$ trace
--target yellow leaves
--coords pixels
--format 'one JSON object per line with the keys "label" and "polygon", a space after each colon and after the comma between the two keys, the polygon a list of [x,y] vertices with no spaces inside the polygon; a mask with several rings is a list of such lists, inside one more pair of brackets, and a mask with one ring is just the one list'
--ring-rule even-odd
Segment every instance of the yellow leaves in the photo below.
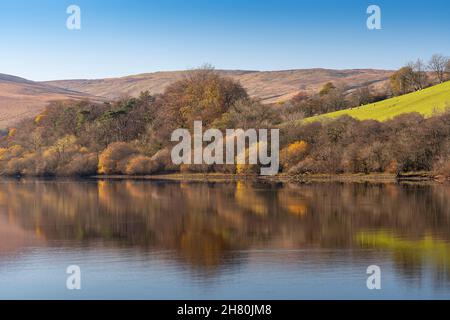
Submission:
{"label": "yellow leaves", "polygon": [[77,138],[73,135],[67,135],[63,137],[59,139],[58,139],[54,146],[57,150],[59,152],[65,152],[71,147],[75,147],[76,141],[77,143]]}
{"label": "yellow leaves", "polygon": [[35,117],[34,121],[37,125],[38,124],[42,121],[45,116],[44,114],[39,114],[39,115]]}
{"label": "yellow leaves", "polygon": [[85,147],[81,147],[79,150],[79,152],[85,154],[89,152],[87,148]]}
{"label": "yellow leaves", "polygon": [[286,168],[290,168],[298,163],[306,152],[308,148],[308,146],[307,142],[301,140],[293,143],[288,146],[281,151],[281,162],[282,166]]}
{"label": "yellow leaves", "polygon": [[322,88],[319,93],[321,97],[322,96],[329,94],[332,90],[336,89],[336,88],[332,82],[327,82]]}
{"label": "yellow leaves", "polygon": [[290,156],[305,152],[308,146],[306,142],[301,140],[293,143],[288,146],[287,150],[288,156]]}
{"label": "yellow leaves", "polygon": [[107,174],[108,170],[107,170],[106,166],[103,161],[100,160],[103,158],[100,158],[98,166],[98,173],[101,174]]}
{"label": "yellow leaves", "polygon": [[8,149],[6,148],[0,148],[0,160],[3,160],[3,156],[4,156]]}
{"label": "yellow leaves", "polygon": [[11,138],[16,134],[17,130],[16,128],[11,128],[8,133],[8,138]]}
{"label": "yellow leaves", "polygon": [[218,118],[234,104],[238,100],[247,96],[246,92],[240,84],[230,79],[221,77],[210,69],[202,69],[190,73],[187,77],[172,84],[165,90],[164,97],[167,105],[162,107],[168,110],[168,121],[181,122],[184,126],[190,127],[194,120],[202,120],[204,124],[208,125]]}
{"label": "yellow leaves", "polygon": [[43,152],[43,154],[44,160],[48,160],[50,158],[56,158],[57,154],[57,150],[56,152],[55,148],[51,147],[46,149]]}
{"label": "yellow leaves", "polygon": [[13,146],[6,148],[0,148],[0,160],[8,160],[15,157],[21,156],[25,150],[24,149],[22,146],[18,145],[13,145]]}
{"label": "yellow leaves", "polygon": [[101,154],[99,158],[98,169],[98,173],[103,174],[122,174],[126,173],[126,167],[130,157],[136,154],[136,149],[132,145],[125,142],[116,142],[109,145]]}

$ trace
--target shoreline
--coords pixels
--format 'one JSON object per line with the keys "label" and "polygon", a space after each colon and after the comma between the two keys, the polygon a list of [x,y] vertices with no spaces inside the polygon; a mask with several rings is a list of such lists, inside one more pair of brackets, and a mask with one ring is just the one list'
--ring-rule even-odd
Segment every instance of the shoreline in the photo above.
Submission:
{"label": "shoreline", "polygon": [[88,177],[94,179],[117,180],[152,180],[175,181],[208,182],[227,182],[248,181],[271,182],[280,182],[303,183],[320,182],[324,183],[329,182],[362,183],[437,183],[442,184],[450,182],[448,178],[440,177],[428,172],[420,172],[416,173],[412,172],[399,175],[386,173],[354,174],[320,174],[294,175],[281,174],[274,176],[244,175],[215,173],[172,173],[152,175],[96,175]]}
{"label": "shoreline", "polygon": [[429,184],[450,185],[450,177],[441,176],[428,172],[417,172],[403,173],[398,175],[389,173],[373,173],[365,174],[361,173],[347,174],[315,174],[293,175],[283,173],[273,176],[248,175],[221,173],[180,173],[170,173],[151,175],[125,175],[121,174],[111,175],[71,176],[3,176],[2,179],[22,179],[27,180],[31,179],[46,180],[126,180],[168,181],[189,182],[249,182],[272,183],[295,183],[299,184],[318,183],[362,183],[385,184]]}

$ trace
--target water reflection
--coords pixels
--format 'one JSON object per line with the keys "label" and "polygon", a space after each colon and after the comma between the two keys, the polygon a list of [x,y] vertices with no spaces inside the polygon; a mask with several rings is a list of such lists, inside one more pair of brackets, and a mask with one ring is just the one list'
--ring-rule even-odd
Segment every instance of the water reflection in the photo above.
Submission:
{"label": "water reflection", "polygon": [[420,277],[422,267],[431,267],[436,279],[448,281],[450,274],[450,187],[430,185],[317,184],[305,185],[271,183],[265,184],[236,182],[222,183],[129,181],[96,181],[92,180],[74,181],[5,180],[0,183],[0,259],[4,259],[27,247],[88,246],[99,243],[114,248],[138,248],[144,252],[152,250],[174,254],[181,264],[205,277],[212,277],[220,268],[241,262],[239,254],[261,250],[306,250],[324,253],[313,256],[317,260],[332,256],[339,261],[339,250],[352,250],[363,258],[369,250],[382,250],[392,254],[392,261],[396,269],[405,276],[415,273],[415,278]]}

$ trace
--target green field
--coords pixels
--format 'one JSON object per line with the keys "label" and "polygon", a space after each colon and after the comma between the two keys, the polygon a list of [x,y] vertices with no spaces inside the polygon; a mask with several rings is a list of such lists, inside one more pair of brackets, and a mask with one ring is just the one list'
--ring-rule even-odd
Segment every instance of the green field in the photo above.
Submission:
{"label": "green field", "polygon": [[319,120],[330,119],[336,118],[343,115],[347,115],[360,120],[372,119],[380,121],[384,121],[404,113],[417,112],[425,116],[430,116],[435,112],[443,111],[446,107],[450,107],[450,81],[412,93],[392,98],[375,103],[353,108],[325,114],[304,119],[303,122],[311,122]]}

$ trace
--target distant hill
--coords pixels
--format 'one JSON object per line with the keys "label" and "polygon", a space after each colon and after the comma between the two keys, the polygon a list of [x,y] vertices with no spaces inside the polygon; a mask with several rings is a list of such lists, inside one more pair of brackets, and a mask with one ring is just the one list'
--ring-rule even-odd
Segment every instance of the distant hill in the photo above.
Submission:
{"label": "distant hill", "polygon": [[[88,99],[98,101],[111,100],[126,96],[138,96],[141,91],[149,90],[151,94],[162,93],[168,85],[184,77],[190,71],[174,71],[172,72],[163,72],[147,73],[117,78],[86,80],[62,80],[43,82],[36,82],[10,75],[0,74],[0,129],[10,126],[21,119],[37,115],[52,101]],[[300,91],[309,93],[316,92],[327,82],[344,83],[351,89],[369,85],[373,88],[382,87],[393,72],[385,70],[361,69],[349,70],[303,69],[301,70],[267,71],[217,70],[219,74],[232,78],[240,82],[247,90],[252,97],[260,98],[263,102],[268,103],[288,100]]]}
{"label": "distant hill", "polygon": [[[216,70],[219,74],[235,79],[241,83],[252,97],[256,97],[267,103],[288,100],[300,91],[315,92],[328,81],[345,83],[351,88],[356,88],[368,85],[375,87],[383,85],[392,73],[392,71],[367,69],[343,70],[317,69],[301,69],[300,70],[268,71]],[[162,93],[168,85],[184,77],[190,71],[175,71],[171,72],[162,72],[148,73],[117,78],[112,78],[88,80],[65,80],[45,82],[47,84],[58,87],[113,99],[123,96],[137,96],[141,91],[148,90],[153,94]]]}
{"label": "distant hill", "polygon": [[11,75],[0,74],[0,128],[4,128],[24,118],[36,115],[52,101],[57,101],[73,99],[77,100],[84,99],[99,99],[85,93],[76,92],[66,89],[51,86],[51,85],[32,81]]}
{"label": "distant hill", "polygon": [[415,92],[374,103],[359,107],[347,109],[308,118],[302,121],[311,122],[320,120],[336,118],[343,115],[348,115],[357,119],[362,120],[372,119],[382,121],[393,118],[398,115],[405,113],[417,112],[425,116],[431,116],[436,111],[441,111],[450,106],[450,81],[437,85]]}

